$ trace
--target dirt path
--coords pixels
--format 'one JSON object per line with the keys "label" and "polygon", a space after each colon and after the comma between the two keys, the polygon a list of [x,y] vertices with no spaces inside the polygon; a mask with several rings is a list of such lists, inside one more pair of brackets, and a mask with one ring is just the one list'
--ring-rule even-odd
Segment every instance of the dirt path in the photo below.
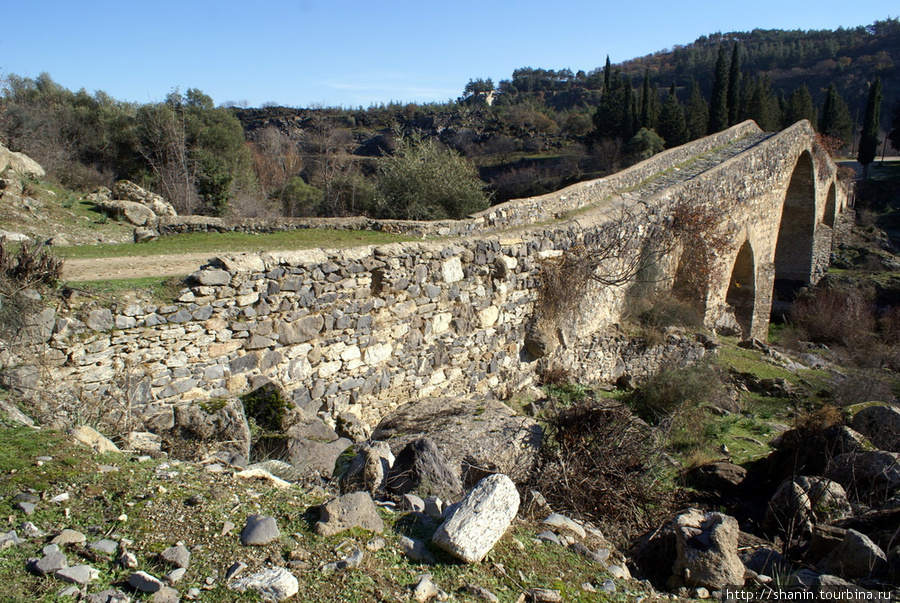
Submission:
{"label": "dirt path", "polygon": [[187,275],[196,271],[217,253],[198,253],[171,255],[160,255],[141,257],[127,257],[84,259],[66,259],[63,268],[63,280],[71,282],[118,279],[129,279],[154,276],[180,276]]}

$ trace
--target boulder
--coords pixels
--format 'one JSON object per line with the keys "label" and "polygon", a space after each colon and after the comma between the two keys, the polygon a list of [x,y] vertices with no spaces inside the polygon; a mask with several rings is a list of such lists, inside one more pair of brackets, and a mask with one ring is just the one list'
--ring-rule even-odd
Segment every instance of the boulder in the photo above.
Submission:
{"label": "boulder", "polygon": [[853,419],[852,428],[868,438],[878,449],[896,452],[900,452],[900,408],[893,406],[876,405],[867,407],[857,412]]}
{"label": "boulder", "polygon": [[389,441],[395,454],[410,441],[426,437],[432,440],[455,466],[465,485],[471,486],[485,476],[496,472],[505,474],[518,484],[525,483],[530,477],[537,460],[543,434],[541,426],[533,419],[519,415],[503,403],[495,401],[442,398],[431,398],[404,405],[383,419],[373,431],[372,439]]}
{"label": "boulder", "polygon": [[696,509],[690,509],[675,518],[674,523],[677,551],[677,559],[672,569],[673,574],[670,586],[703,587],[712,590],[718,590],[727,585],[743,586],[744,582],[744,566],[737,554],[739,529],[735,518],[717,512],[706,512]]}
{"label": "boulder", "polygon": [[481,480],[451,512],[435,533],[431,540],[436,546],[467,563],[479,563],[505,533],[518,511],[520,500],[516,486],[510,478],[502,474],[494,474]]}
{"label": "boulder", "polygon": [[846,533],[842,542],[817,564],[820,570],[827,573],[832,573],[849,580],[865,578],[880,575],[888,570],[887,557],[881,548],[865,535],[850,528]]}
{"label": "boulder", "polygon": [[784,534],[793,537],[810,534],[815,523],[828,523],[850,516],[851,508],[844,488],[838,483],[827,478],[802,476],[784,481],[770,500],[767,510],[764,526],[767,532]]}
{"label": "boulder", "polygon": [[158,240],[160,235],[156,229],[144,226],[137,226],[133,232],[133,239],[134,243],[143,243]]}
{"label": "boulder", "polygon": [[398,496],[408,493],[415,492],[423,497],[438,496],[445,500],[456,501],[463,496],[463,487],[455,468],[448,461],[438,446],[431,439],[423,438],[408,443],[398,454],[386,477],[386,487],[389,492]]}
{"label": "boulder", "polygon": [[240,536],[241,544],[245,546],[262,546],[266,545],[280,537],[280,531],[274,518],[270,516],[258,515],[257,514],[248,516],[246,524]]}
{"label": "boulder", "polygon": [[158,216],[175,216],[177,213],[172,205],[161,196],[146,190],[135,184],[127,180],[119,180],[114,186],[111,195],[117,199],[120,199],[141,204],[149,208],[152,212]]}
{"label": "boulder", "polygon": [[249,459],[250,449],[250,429],[241,404],[238,400],[221,401],[213,400],[201,404],[195,403],[179,404],[174,407],[174,424],[165,440],[171,454],[176,458],[193,461],[201,461],[215,452],[235,453]]}
{"label": "boulder", "polygon": [[384,524],[376,509],[374,502],[369,494],[365,492],[356,492],[343,495],[327,503],[321,507],[320,519],[315,526],[315,531],[321,536],[331,536],[355,527],[379,533],[384,531]]}
{"label": "boulder", "polygon": [[13,152],[0,145],[0,173],[7,170],[32,178],[43,178],[46,174],[44,168],[34,160],[25,154],[18,152]]}
{"label": "boulder", "polygon": [[358,452],[349,463],[345,472],[340,477],[340,484],[341,492],[345,493],[357,491],[366,491],[374,496],[385,491],[388,474],[395,461],[394,457],[387,442],[366,442],[356,446]]}
{"label": "boulder", "polygon": [[820,430],[798,428],[786,431],[771,442],[775,449],[767,458],[765,473],[781,480],[798,475],[823,475],[837,456],[871,449],[871,446],[863,435],[844,425],[836,425]]}
{"label": "boulder", "polygon": [[345,450],[353,444],[349,439],[338,437],[337,433],[318,418],[300,420],[281,434],[267,435],[258,439],[253,450],[256,457],[283,459],[299,471],[306,473],[321,473],[327,477],[331,476],[338,458]]}
{"label": "boulder", "polygon": [[69,435],[75,438],[75,440],[92,448],[97,452],[119,452],[119,448],[110,440],[94,429],[85,425],[72,428],[68,431]]}
{"label": "boulder", "polygon": [[839,455],[833,459],[833,468],[827,473],[828,477],[840,483],[848,492],[867,503],[873,500],[882,500],[888,498],[900,489],[900,453],[881,451],[857,452]]}
{"label": "boulder", "polygon": [[696,487],[703,490],[722,492],[733,492],[738,488],[746,477],[747,469],[729,462],[719,461],[701,465],[692,471],[693,482]]}
{"label": "boulder", "polygon": [[98,208],[109,216],[117,220],[124,220],[136,226],[147,226],[152,225],[157,221],[157,216],[150,208],[143,204],[130,201],[120,200],[111,200],[98,203]]}

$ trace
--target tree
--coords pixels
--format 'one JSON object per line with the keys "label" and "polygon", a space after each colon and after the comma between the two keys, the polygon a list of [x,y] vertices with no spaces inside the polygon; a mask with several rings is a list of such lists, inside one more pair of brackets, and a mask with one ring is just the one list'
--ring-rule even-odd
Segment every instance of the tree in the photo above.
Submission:
{"label": "tree", "polygon": [[740,107],[741,75],[741,65],[740,46],[739,42],[735,42],[733,47],[729,72],[727,100],[729,119],[729,125],[734,125],[739,122]]}
{"label": "tree", "polygon": [[709,118],[708,133],[712,134],[726,129],[729,124],[728,95],[729,77],[729,68],[726,56],[725,46],[720,46],[714,72],[714,78],[709,111]]}
{"label": "tree", "polygon": [[900,151],[900,101],[899,99],[892,113],[892,128],[888,135],[888,139],[890,140],[892,146],[896,151]]}
{"label": "tree", "polygon": [[829,87],[821,113],[819,125],[819,132],[824,135],[838,140],[837,148],[847,145],[851,139],[853,131],[853,124],[848,107],[837,90],[833,82]]}
{"label": "tree", "polygon": [[684,109],[677,97],[675,84],[673,83],[665,100],[661,108],[658,130],[659,134],[665,141],[666,148],[672,148],[678,146],[687,142],[689,136],[687,123]]}
{"label": "tree", "polygon": [[659,102],[659,98],[655,87],[651,83],[649,70],[645,70],[642,88],[641,101],[640,122],[639,124],[641,128],[647,128],[653,130],[657,130],[660,109]]}
{"label": "tree", "polygon": [[817,112],[812,100],[808,87],[804,85],[794,90],[788,98],[783,123],[783,127],[788,127],[796,123],[801,120],[806,119],[815,127],[818,125]]}
{"label": "tree", "polygon": [[882,97],[882,86],[880,77],[875,79],[870,88],[864,118],[857,159],[864,168],[863,178],[867,178],[868,167],[875,158],[877,154],[880,141],[878,137],[880,121],[880,108]]}
{"label": "tree", "polygon": [[772,92],[771,83],[768,76],[757,76],[748,83],[745,89],[745,99],[744,118],[754,120],[761,129],[767,132],[773,132],[779,130],[782,120],[777,98]]}
{"label": "tree", "polygon": [[628,142],[626,146],[626,151],[634,163],[642,161],[649,158],[655,154],[661,152],[665,148],[663,139],[653,130],[645,128],[641,128]]}
{"label": "tree", "polygon": [[483,184],[478,178],[472,164],[452,150],[442,150],[434,140],[410,136],[400,137],[397,154],[379,160],[377,168],[378,216],[385,218],[424,220],[460,218],[486,208],[489,203]]}
{"label": "tree", "polygon": [[488,93],[494,91],[494,84],[491,78],[483,79],[479,78],[474,80],[470,80],[467,84],[464,90],[464,95],[467,96],[484,93]]}
{"label": "tree", "polygon": [[709,114],[709,108],[706,101],[701,94],[699,85],[696,79],[692,78],[690,94],[686,109],[686,119],[688,130],[689,140],[695,140],[705,136],[708,130]]}

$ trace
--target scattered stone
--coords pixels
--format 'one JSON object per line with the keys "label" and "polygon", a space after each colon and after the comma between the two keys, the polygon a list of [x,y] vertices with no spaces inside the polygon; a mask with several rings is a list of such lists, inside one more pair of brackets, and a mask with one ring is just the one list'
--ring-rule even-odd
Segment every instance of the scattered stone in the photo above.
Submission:
{"label": "scattered stone", "polygon": [[606,594],[613,595],[615,594],[617,590],[614,580],[610,579],[606,579],[600,587],[600,591]]}
{"label": "scattered stone", "polygon": [[422,574],[418,576],[418,580],[416,584],[413,588],[413,598],[420,603],[424,603],[439,596],[442,591],[433,583],[431,574]]}
{"label": "scattered stone", "polygon": [[168,564],[177,568],[187,568],[190,562],[191,553],[184,545],[175,545],[177,546],[169,547],[160,553],[160,560]]}
{"label": "scattered stone", "polygon": [[502,474],[496,474],[482,479],[456,508],[451,511],[445,521],[434,534],[432,541],[436,546],[467,563],[478,563],[489,552],[506,531],[517,513],[520,501],[518,491],[510,478]]}
{"label": "scattered stone", "polygon": [[64,529],[63,531],[51,540],[51,543],[61,547],[68,544],[80,544],[86,542],[86,536],[82,533],[69,529]]}
{"label": "scattered stone", "polygon": [[88,584],[99,577],[100,571],[88,565],[78,565],[57,570],[54,574],[57,578],[68,582],[83,585]]}
{"label": "scattered stone", "polygon": [[833,573],[850,580],[863,578],[884,573],[887,569],[887,557],[881,548],[865,535],[855,530],[849,529],[841,543],[817,564],[819,568],[827,573]]}
{"label": "scattered stone", "polygon": [[251,590],[257,592],[264,601],[282,601],[291,597],[299,591],[299,581],[290,572],[282,568],[271,568],[239,579],[229,584],[229,589],[241,592]]}
{"label": "scattered stone", "polygon": [[21,544],[21,539],[17,535],[15,531],[11,531],[6,533],[0,533],[0,551],[13,546]]}
{"label": "scattered stone", "polygon": [[29,539],[42,538],[46,536],[46,533],[38,528],[34,523],[26,521],[19,525],[19,528],[22,532],[25,537]]}
{"label": "scattered stone", "polygon": [[250,467],[234,474],[235,478],[247,480],[262,481],[267,483],[278,489],[291,489],[291,483],[276,476],[264,469],[259,467]]}
{"label": "scattered stone", "polygon": [[560,591],[552,589],[536,588],[530,588],[527,592],[529,598],[532,603],[563,603],[562,595]]}
{"label": "scattered stone", "polygon": [[388,474],[386,485],[389,492],[398,495],[415,492],[421,496],[435,495],[451,501],[459,500],[463,493],[462,483],[457,472],[432,440],[424,438],[409,442],[398,454]]}
{"label": "scattered stone", "polygon": [[374,552],[381,550],[386,546],[386,541],[382,538],[378,537],[370,540],[365,545],[367,550]]}
{"label": "scattered stone", "polygon": [[547,542],[561,546],[563,545],[559,538],[554,532],[547,530],[537,535],[536,538],[542,541]]}
{"label": "scattered stone", "polygon": [[[82,591],[76,586],[69,586],[57,592],[56,595],[57,598],[80,598],[82,595]],[[95,603],[93,602],[88,599],[91,603]]]}
{"label": "scattered stone", "polygon": [[154,593],[150,599],[151,603],[179,603],[180,597],[178,591],[168,586],[163,586],[160,590]]}
{"label": "scattered stone", "polygon": [[408,510],[417,513],[423,513],[425,510],[425,501],[420,497],[411,493],[406,493],[401,498],[401,509]]}
{"label": "scattered stone", "polygon": [[247,519],[246,525],[241,534],[240,540],[242,545],[249,546],[263,546],[272,542],[280,537],[280,531],[274,518],[269,516],[259,515],[251,515]]}
{"label": "scattered stone", "polygon": [[322,506],[320,521],[316,523],[315,530],[319,535],[330,536],[355,527],[379,533],[383,532],[384,524],[376,509],[375,505],[370,495],[366,492],[355,492],[338,497]]}
{"label": "scattered stone", "polygon": [[367,491],[374,496],[384,492],[388,473],[396,460],[387,442],[367,442],[360,445],[356,456],[350,461],[345,474],[341,476],[340,481],[341,492]]}
{"label": "scattered stone", "polygon": [[42,575],[49,574],[53,574],[57,571],[68,567],[68,562],[65,554],[60,551],[45,553],[44,558],[33,560],[33,562],[28,564],[28,568],[34,572]]}
{"label": "scattered stone", "polygon": [[21,510],[27,517],[33,514],[36,507],[35,503],[25,502],[18,502],[15,506]]}
{"label": "scattered stone", "polygon": [[415,561],[422,562],[428,564],[434,564],[435,560],[433,555],[427,548],[424,542],[406,536],[402,536],[398,543],[401,550],[407,557]]}
{"label": "scattered stone", "polygon": [[103,539],[88,545],[89,549],[105,555],[112,555],[118,550],[118,543],[108,539]]}
{"label": "scattered stone", "polygon": [[145,592],[154,593],[162,589],[164,586],[163,582],[157,578],[143,571],[139,571],[132,574],[127,583],[133,588],[141,592]]}
{"label": "scattered stone", "polygon": [[573,520],[567,517],[557,513],[553,513],[543,520],[543,524],[566,530],[578,536],[579,538],[584,539],[587,535],[583,527]]}
{"label": "scattered stone", "polygon": [[183,578],[187,571],[187,568],[181,567],[168,572],[162,579],[169,584],[175,584]]}
{"label": "scattered stone", "polygon": [[336,563],[336,569],[340,570],[349,569],[354,569],[360,567],[364,558],[364,553],[360,548],[355,548],[349,556]]}
{"label": "scattered stone", "polygon": [[132,552],[124,551],[117,560],[117,563],[122,567],[126,569],[136,569],[138,566],[138,561],[136,557]]}
{"label": "scattered stone", "polygon": [[463,591],[467,592],[477,598],[492,603],[498,603],[499,601],[498,597],[486,588],[476,585],[468,584],[463,587]]}
{"label": "scattered stone", "polygon": [[225,576],[225,580],[228,581],[236,578],[247,569],[248,565],[242,561],[238,561],[231,565],[227,571]]}
{"label": "scattered stone", "polygon": [[626,565],[622,564],[612,564],[607,567],[607,572],[615,578],[620,579],[630,579],[631,575]]}
{"label": "scattered stone", "polygon": [[66,501],[71,498],[71,494],[67,492],[50,498],[48,502],[58,504]]}
{"label": "scattered stone", "polygon": [[900,409],[891,406],[875,405],[861,409],[853,418],[852,428],[870,439],[875,446],[880,449],[895,452],[900,452]]}
{"label": "scattered stone", "polygon": [[120,590],[112,588],[88,595],[85,601],[88,603],[131,603],[132,599],[128,594]]}

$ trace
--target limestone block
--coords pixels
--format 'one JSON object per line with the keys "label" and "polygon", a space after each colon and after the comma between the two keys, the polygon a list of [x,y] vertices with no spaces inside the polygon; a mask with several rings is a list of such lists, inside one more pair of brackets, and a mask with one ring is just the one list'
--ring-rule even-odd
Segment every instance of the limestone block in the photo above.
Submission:
{"label": "limestone block", "polygon": [[257,592],[263,601],[282,601],[290,598],[299,592],[299,583],[296,577],[284,568],[274,567],[238,579],[229,584],[230,589],[240,592],[253,591]]}
{"label": "limestone block", "polygon": [[449,284],[457,282],[464,278],[464,273],[460,258],[456,256],[448,259],[441,264],[443,281]]}
{"label": "limestone block", "polygon": [[436,531],[432,539],[435,545],[466,563],[479,563],[505,533],[517,513],[520,502],[518,491],[510,478],[502,474],[496,474],[483,478],[463,500]]}
{"label": "limestone block", "polygon": [[744,585],[744,567],[737,553],[739,530],[737,520],[732,517],[719,513],[708,513],[695,509],[690,509],[674,519],[677,552],[678,556],[673,569],[673,578],[680,580],[688,587],[704,587],[715,591],[727,585]]}

